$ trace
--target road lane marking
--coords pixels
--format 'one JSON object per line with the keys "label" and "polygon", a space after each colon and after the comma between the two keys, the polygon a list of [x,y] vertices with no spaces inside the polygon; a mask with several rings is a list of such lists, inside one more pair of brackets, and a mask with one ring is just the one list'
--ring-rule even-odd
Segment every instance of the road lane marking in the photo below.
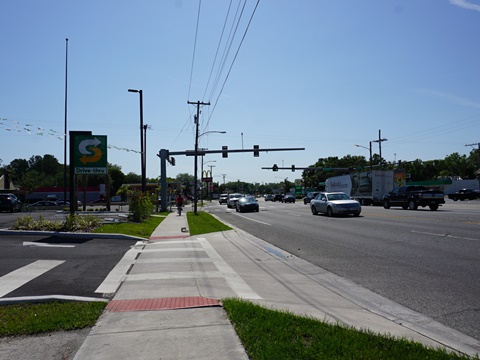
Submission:
{"label": "road lane marking", "polygon": [[0,277],[0,298],[11,292],[24,285],[32,280],[54,268],[59,265],[64,263],[66,261],[46,260],[38,260],[32,263]]}
{"label": "road lane marking", "polygon": [[25,241],[24,243],[23,241],[23,246],[29,246],[48,247],[52,247],[69,248],[74,248],[75,246],[76,245],[58,244],[41,243],[37,242],[29,242]]}
{"label": "road lane marking", "polygon": [[412,230],[411,232],[421,234],[435,236],[440,237],[444,237],[458,239],[473,241],[480,241],[480,239],[463,237],[459,236],[452,235],[447,233],[436,233],[424,232]]}
{"label": "road lane marking", "polygon": [[271,226],[271,224],[269,223],[264,222],[254,219],[247,217],[236,213],[234,214],[245,219],[256,222],[262,224],[269,226]]}

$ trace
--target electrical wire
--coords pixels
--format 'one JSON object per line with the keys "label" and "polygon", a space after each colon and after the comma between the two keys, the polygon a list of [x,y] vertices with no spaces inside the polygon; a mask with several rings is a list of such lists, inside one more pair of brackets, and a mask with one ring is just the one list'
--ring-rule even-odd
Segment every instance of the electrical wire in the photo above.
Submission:
{"label": "electrical wire", "polygon": [[254,16],[259,4],[260,0],[257,0],[257,2],[253,11],[251,15],[248,23],[240,43],[238,47],[235,55],[228,72],[223,83],[217,98],[210,114],[209,118],[208,118],[206,126],[208,126],[210,120],[215,110],[218,103],[220,97],[223,91],[232,69],[235,62],[239,53],[241,47],[246,36],[252,21],[253,17]]}
{"label": "electrical wire", "polygon": [[199,3],[197,15],[197,19],[195,35],[193,51],[191,68],[189,86],[188,94],[187,99],[189,99],[191,90],[193,75],[194,65],[195,61],[196,47],[198,35],[198,31],[200,16],[201,4],[201,0],[199,0]]}
{"label": "electrical wire", "polygon": [[212,75],[216,62],[219,51],[222,41],[225,31],[229,16],[232,3],[233,0],[230,0],[229,6],[227,12],[222,30],[219,41],[217,47],[213,63],[210,72],[206,87],[205,86],[205,91],[203,95],[202,100],[202,102],[205,98],[206,93],[209,86]]}

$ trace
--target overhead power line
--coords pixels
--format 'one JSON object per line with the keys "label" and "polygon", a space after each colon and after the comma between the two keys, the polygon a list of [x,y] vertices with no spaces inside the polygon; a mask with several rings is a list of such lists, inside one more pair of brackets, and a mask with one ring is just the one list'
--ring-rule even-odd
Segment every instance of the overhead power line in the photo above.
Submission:
{"label": "overhead power line", "polygon": [[212,116],[218,103],[220,97],[231,72],[231,71],[239,53],[241,47],[249,29],[251,23],[254,15],[259,4],[260,0],[257,0],[257,2],[253,11],[250,18],[246,28],[236,52],[233,60],[231,64],[228,72],[223,83],[219,93],[215,101],[215,103],[209,116],[207,121],[206,126],[207,127]]}

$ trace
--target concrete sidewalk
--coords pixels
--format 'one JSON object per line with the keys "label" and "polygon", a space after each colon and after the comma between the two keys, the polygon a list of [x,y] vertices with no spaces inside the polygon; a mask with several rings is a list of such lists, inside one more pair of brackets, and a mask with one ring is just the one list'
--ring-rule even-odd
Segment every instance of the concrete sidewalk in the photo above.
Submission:
{"label": "concrete sidewalk", "polygon": [[435,347],[446,347],[472,355],[480,353],[480,343],[475,340],[330,273],[238,229],[217,233],[189,236],[186,216],[170,213],[147,241],[137,244],[132,266],[118,291],[76,355],[76,359],[249,359],[219,301],[223,298],[238,297],[252,301],[270,308],[285,309],[301,315],[309,315],[326,321],[339,322],[355,327],[407,338]]}

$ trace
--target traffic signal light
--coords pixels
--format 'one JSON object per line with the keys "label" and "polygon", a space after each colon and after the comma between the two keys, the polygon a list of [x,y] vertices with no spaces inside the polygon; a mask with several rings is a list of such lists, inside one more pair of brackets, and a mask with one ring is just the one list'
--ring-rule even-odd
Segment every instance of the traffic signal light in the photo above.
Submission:
{"label": "traffic signal light", "polygon": [[175,158],[173,157],[171,157],[171,161],[170,162],[172,166],[175,166]]}
{"label": "traffic signal light", "polygon": [[292,172],[295,172],[295,165],[292,165],[291,168]]}
{"label": "traffic signal light", "polygon": [[255,145],[253,146],[254,150],[254,157],[259,157],[259,153],[258,148],[259,150],[259,145]]}
{"label": "traffic signal light", "polygon": [[278,171],[278,167],[277,164],[274,164],[272,168],[273,171]]}
{"label": "traffic signal light", "polygon": [[228,150],[228,146],[222,146],[222,151],[223,149],[222,156],[224,158],[228,158],[228,152],[225,150]]}

